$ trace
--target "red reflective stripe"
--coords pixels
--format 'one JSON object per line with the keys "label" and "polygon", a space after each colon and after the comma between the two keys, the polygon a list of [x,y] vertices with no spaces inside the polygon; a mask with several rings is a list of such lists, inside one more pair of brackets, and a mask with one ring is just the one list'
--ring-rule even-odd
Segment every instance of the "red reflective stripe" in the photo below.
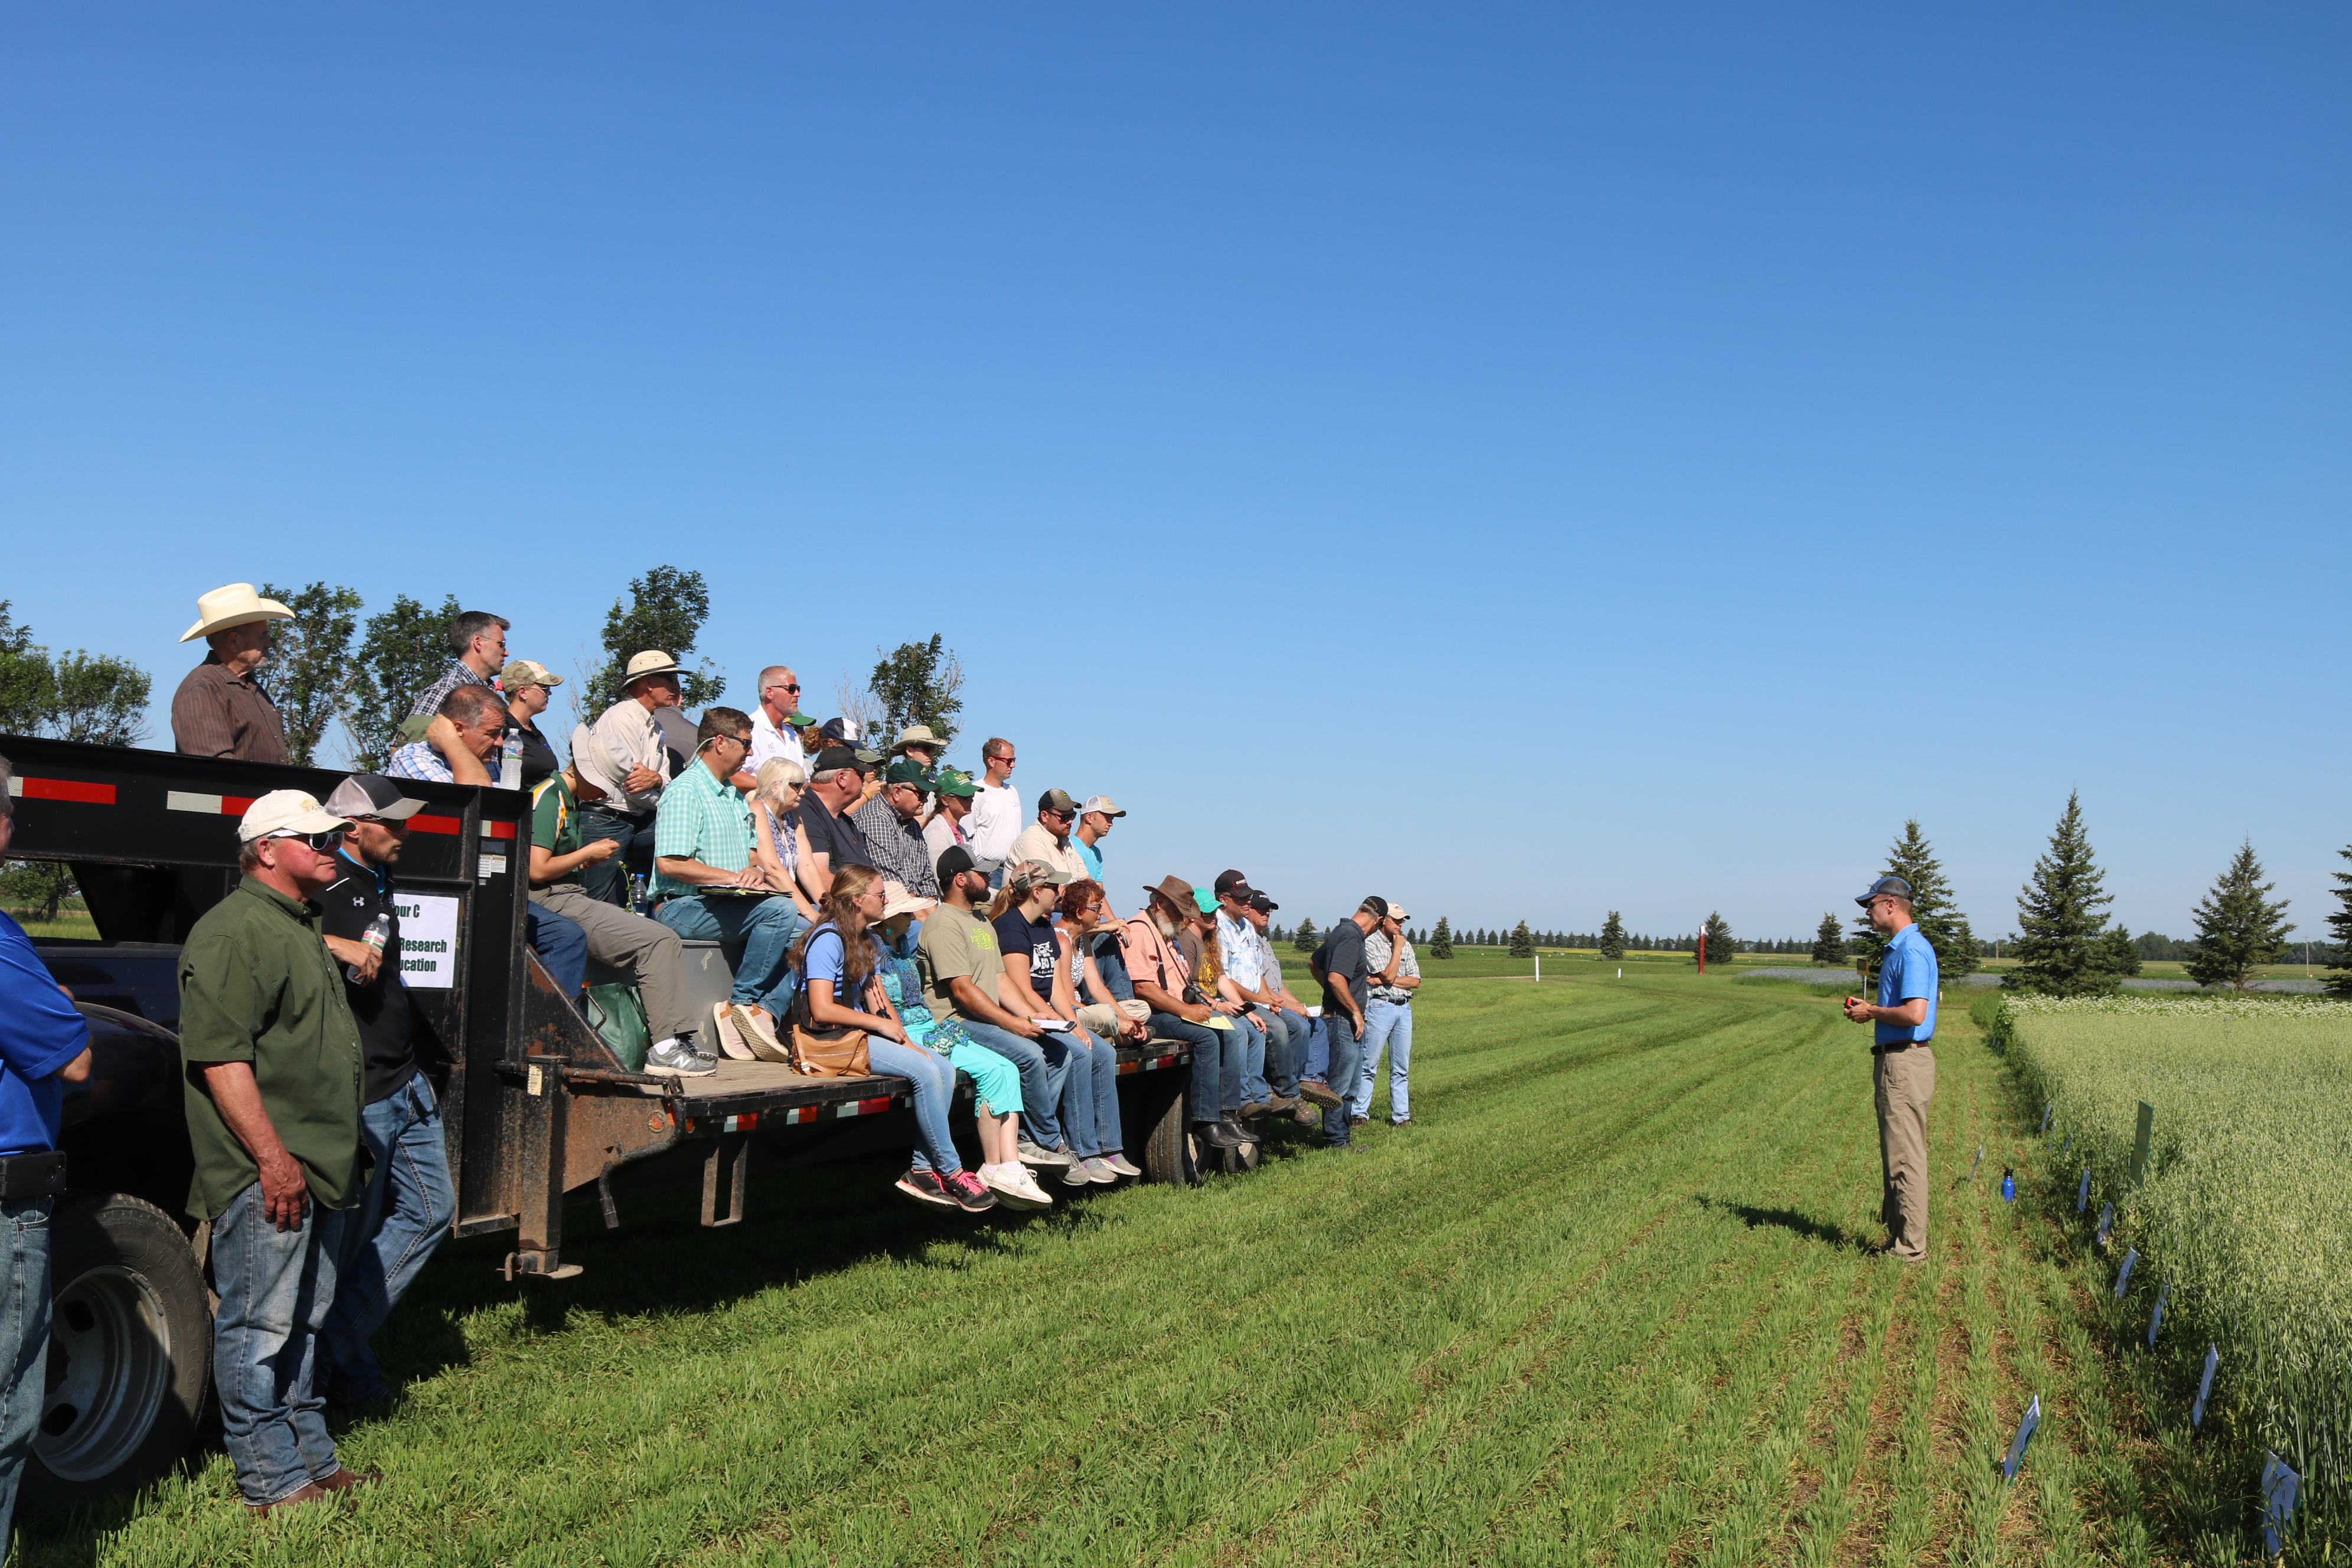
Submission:
{"label": "red reflective stripe", "polygon": [[26,798],[49,799],[112,805],[118,802],[115,785],[43,778],[23,777],[21,795]]}
{"label": "red reflective stripe", "polygon": [[438,834],[455,835],[462,833],[462,818],[433,816],[418,813],[408,819],[409,829]]}
{"label": "red reflective stripe", "polygon": [[517,825],[511,822],[489,821],[483,824],[483,832],[486,837],[501,839],[513,839],[517,834]]}
{"label": "red reflective stripe", "polygon": [[240,797],[222,795],[221,814],[226,815],[242,816],[255,802],[259,797]]}
{"label": "red reflective stripe", "polygon": [[1120,1064],[1118,1070],[1120,1075],[1131,1074],[1139,1071],[1142,1064],[1136,1062],[1125,1062]]}
{"label": "red reflective stripe", "polygon": [[888,1110],[893,1101],[888,1096],[880,1098],[861,1100],[857,1104],[857,1114],[872,1114]]}

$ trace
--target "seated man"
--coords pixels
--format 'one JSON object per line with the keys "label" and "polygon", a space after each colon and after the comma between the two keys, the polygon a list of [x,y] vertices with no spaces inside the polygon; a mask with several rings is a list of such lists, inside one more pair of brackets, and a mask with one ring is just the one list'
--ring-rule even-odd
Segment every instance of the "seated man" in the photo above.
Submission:
{"label": "seated man", "polygon": [[1198,1139],[1221,1149],[1237,1149],[1251,1141],[1239,1125],[1241,1051],[1233,1032],[1207,1026],[1213,1010],[1204,1002],[1192,1000],[1191,970],[1174,942],[1196,910],[1192,886],[1171,875],[1156,887],[1144,889],[1149,899],[1144,912],[1128,921],[1123,958],[1136,997],[1152,1009],[1150,1024],[1154,1037],[1182,1041],[1192,1050],[1191,1115]]}
{"label": "seated man", "polygon": [[[1262,989],[1274,999],[1264,1018],[1269,1033],[1268,1076],[1276,1092],[1297,1101],[1291,1113],[1301,1125],[1318,1127],[1322,1112],[1303,1095],[1304,1068],[1320,1038],[1320,1019],[1310,1014],[1307,1005],[1287,987],[1279,951],[1269,936],[1270,915],[1280,907],[1261,890],[1252,893],[1246,916],[1255,931],[1264,965]],[[1277,1027],[1286,1033],[1286,1047],[1278,1056],[1272,1041]]]}
{"label": "seated man", "polygon": [[752,727],[748,715],[729,707],[706,708],[697,730],[697,757],[662,793],[655,830],[655,918],[685,939],[719,941],[735,971],[730,1002],[714,1005],[714,1041],[723,1045],[725,1029],[750,1032],[740,1044],[763,1059],[777,1060],[784,1055],[772,1025],[789,999],[785,959],[804,923],[792,898],[772,889],[753,856],[753,826],[749,805],[730,782],[748,754]]}
{"label": "seated man", "polygon": [[1094,877],[1073,844],[1071,835],[1077,817],[1076,802],[1065,792],[1057,789],[1045,792],[1039,799],[1035,821],[1014,838],[1009,857],[1010,861],[1042,860],[1050,866],[1068,882]]}
{"label": "seated man", "polygon": [[[387,773],[391,777],[488,786],[493,783],[486,761],[501,744],[509,716],[502,693],[486,685],[457,685],[445,694],[424,738],[395,748]],[[526,941],[566,999],[575,999],[584,979],[588,942],[580,925],[562,913],[532,904],[526,911]]]}
{"label": "seated man", "polygon": [[1294,1113],[1298,1106],[1295,1080],[1286,1070],[1288,1035],[1275,1015],[1276,997],[1265,988],[1264,955],[1257,933],[1247,914],[1254,891],[1238,870],[1221,873],[1214,885],[1216,910],[1212,924],[1218,961],[1220,994],[1244,1010],[1235,1026],[1257,1031],[1255,1061],[1261,1065],[1254,1077],[1250,1058],[1244,1058],[1244,1114]]}
{"label": "seated man", "polygon": [[[716,1061],[695,1048],[698,1021],[688,1002],[680,938],[667,926],[590,896],[583,883],[583,868],[611,860],[621,847],[609,837],[583,845],[578,805],[567,769],[548,777],[534,790],[529,857],[530,899],[536,909],[575,921],[584,933],[586,951],[602,963],[632,968],[646,1009],[652,1043],[644,1070],[668,1076],[705,1076],[716,1071]],[[576,1003],[577,987],[563,993]]]}
{"label": "seated man", "polygon": [[862,836],[877,868],[916,898],[937,899],[936,857],[929,852],[920,818],[932,783],[920,763],[903,757],[888,764],[884,790],[878,796],[850,811],[851,821]]}
{"label": "seated man", "polygon": [[1115,1047],[1076,1024],[1076,1004],[1062,947],[1050,919],[1058,903],[1063,877],[1041,860],[1016,860],[1007,865],[1003,887],[992,906],[992,924],[1003,966],[997,982],[999,1003],[1013,1015],[1028,1017],[1048,1031],[1040,1042],[1050,1057],[1059,1048],[1063,1086],[1056,1110],[1076,1160],[1066,1171],[1065,1184],[1111,1184],[1131,1168],[1122,1164],[1123,1134],[1117,1096],[1118,1059]]}
{"label": "seated man", "polygon": [[829,890],[832,875],[852,863],[877,867],[877,858],[854,819],[854,810],[864,795],[864,766],[850,749],[834,745],[817,753],[800,806],[794,814],[806,838],[812,857],[805,875],[812,895],[820,899]]}

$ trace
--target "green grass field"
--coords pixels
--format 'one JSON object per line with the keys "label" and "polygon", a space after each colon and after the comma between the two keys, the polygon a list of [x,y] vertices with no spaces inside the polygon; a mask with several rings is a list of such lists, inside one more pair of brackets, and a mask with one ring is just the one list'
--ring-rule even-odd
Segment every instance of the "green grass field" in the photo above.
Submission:
{"label": "green grass field", "polygon": [[[514,1289],[492,1277],[505,1238],[449,1244],[379,1344],[405,1390],[390,1413],[343,1428],[345,1459],[388,1478],[355,1509],[248,1521],[217,1449],[153,1494],[29,1521],[22,1560],[35,1564],[1009,1564],[2142,1563],[2162,1533],[2142,1497],[2143,1440],[2105,1372],[2098,1272],[2033,1205],[1999,1201],[2001,1164],[2034,1156],[2033,1126],[1961,1006],[1945,1010],[1934,1118],[1933,1260],[1919,1270],[1872,1259],[1879,1173],[1864,1037],[1809,990],[1628,963],[1622,982],[1588,964],[1559,984],[1472,978],[1456,960],[1418,1004],[1414,1128],[1388,1130],[1381,1105],[1363,1155],[1280,1145],[1261,1171],[1189,1191],[1147,1186],[1102,1193],[1048,1216],[957,1226],[889,1204],[882,1163],[754,1173],[749,1221],[731,1233],[697,1230],[692,1191],[635,1201],[609,1237],[579,1210],[567,1256],[588,1271],[570,1285]],[[1992,1461],[2033,1393],[2048,1414],[2018,1485],[2004,1489]]]}

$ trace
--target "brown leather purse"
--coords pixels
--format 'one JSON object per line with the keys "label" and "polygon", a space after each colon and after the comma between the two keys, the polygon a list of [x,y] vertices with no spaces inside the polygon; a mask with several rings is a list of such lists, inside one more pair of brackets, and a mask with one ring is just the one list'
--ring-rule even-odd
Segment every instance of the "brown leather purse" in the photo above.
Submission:
{"label": "brown leather purse", "polygon": [[870,1077],[871,1066],[866,1031],[845,1026],[826,1028],[815,1027],[809,1015],[807,984],[804,976],[797,983],[787,1015],[787,1045],[793,1069],[801,1075],[817,1078]]}

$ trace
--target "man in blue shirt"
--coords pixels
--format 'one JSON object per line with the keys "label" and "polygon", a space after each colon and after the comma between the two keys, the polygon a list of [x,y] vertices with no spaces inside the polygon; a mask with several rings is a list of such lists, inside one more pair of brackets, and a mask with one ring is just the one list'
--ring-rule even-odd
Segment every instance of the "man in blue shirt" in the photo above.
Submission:
{"label": "man in blue shirt", "polygon": [[1910,1265],[1926,1261],[1928,1186],[1926,1124],[1935,1084],[1935,1064],[1928,1044],[1935,1031],[1939,975],[1936,953],[1913,920],[1912,888],[1903,878],[1885,875],[1854,901],[1865,910],[1873,927],[1890,938],[1881,956],[1875,1003],[1847,997],[1843,1009],[1849,1020],[1874,1025],[1874,1099],[1881,1140],[1884,1188],[1882,1212],[1889,1232],[1883,1253]]}
{"label": "man in blue shirt", "polygon": [[[64,1190],[64,1160],[54,1153],[60,1128],[64,1083],[84,1081],[90,1072],[89,1030],[68,997],[50,976],[20,926],[0,911],[0,1282],[10,1288],[0,1289],[0,1554],[5,1554],[15,1499],[39,1419],[45,1390],[51,1289],[48,1221],[56,1195]],[[5,856],[14,832],[8,763],[0,758],[0,856]]]}

